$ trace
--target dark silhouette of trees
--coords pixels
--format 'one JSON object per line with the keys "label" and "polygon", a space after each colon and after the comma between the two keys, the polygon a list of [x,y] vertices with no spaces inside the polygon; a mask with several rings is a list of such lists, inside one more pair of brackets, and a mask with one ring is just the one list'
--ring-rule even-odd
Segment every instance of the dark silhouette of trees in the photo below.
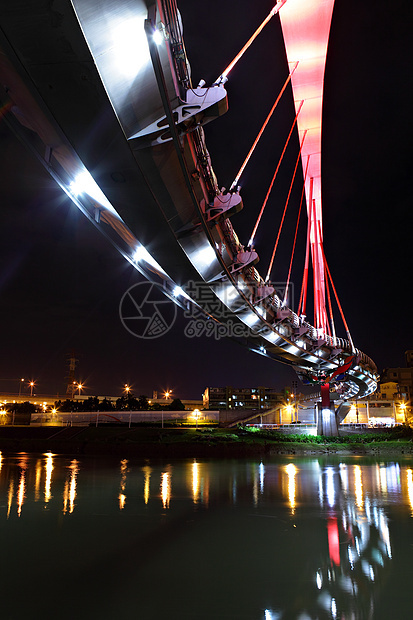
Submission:
{"label": "dark silhouette of trees", "polygon": [[175,398],[170,404],[167,408],[168,410],[175,411],[181,411],[185,410],[185,407],[179,398]]}
{"label": "dark silhouette of trees", "polygon": [[143,395],[136,397],[130,392],[119,397],[115,403],[106,398],[99,400],[97,396],[87,398],[83,400],[74,399],[59,400],[55,402],[56,409],[61,412],[75,412],[134,411],[184,411],[185,407],[179,398],[175,398],[170,404],[154,403],[149,403],[147,396]]}

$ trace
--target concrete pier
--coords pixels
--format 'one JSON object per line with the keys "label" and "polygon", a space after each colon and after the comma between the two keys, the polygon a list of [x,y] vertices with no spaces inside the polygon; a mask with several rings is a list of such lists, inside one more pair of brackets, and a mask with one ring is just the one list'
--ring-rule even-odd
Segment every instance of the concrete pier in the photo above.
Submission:
{"label": "concrete pier", "polygon": [[318,406],[317,411],[317,435],[330,436],[338,436],[338,427],[337,423],[336,412],[333,403],[330,408],[322,407]]}

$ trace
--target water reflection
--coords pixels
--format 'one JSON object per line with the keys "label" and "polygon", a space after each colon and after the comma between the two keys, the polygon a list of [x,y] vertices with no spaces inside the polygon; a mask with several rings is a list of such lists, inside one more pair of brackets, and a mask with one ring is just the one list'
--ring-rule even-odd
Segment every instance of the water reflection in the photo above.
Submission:
{"label": "water reflection", "polygon": [[77,491],[77,477],[79,470],[79,462],[73,459],[68,467],[69,471],[69,479],[66,479],[63,494],[63,512],[65,515],[68,511],[70,515],[73,513],[75,506],[75,502]]}
{"label": "water reflection", "polygon": [[163,508],[169,508],[169,506],[171,495],[171,473],[168,467],[168,471],[162,472],[161,477],[161,493]]}
{"label": "water reflection", "polygon": [[199,464],[195,460],[192,464],[192,490],[193,500],[195,504],[198,502],[199,498],[200,483],[199,472]]}
{"label": "water reflection", "polygon": [[290,463],[285,468],[288,478],[288,497],[289,503],[291,510],[291,514],[294,515],[296,502],[295,498],[296,494],[296,484],[295,477],[297,473],[297,469],[294,464]]}
{"label": "water reflection", "polygon": [[[380,471],[379,484],[372,468],[363,468],[358,464],[351,466],[342,463],[338,466],[327,466],[319,472],[319,500],[325,512],[328,548],[328,555],[316,570],[314,576],[314,582],[319,593],[311,603],[320,614],[327,613],[327,617],[361,619],[370,616],[374,608],[375,582],[380,573],[392,557],[388,521],[384,508],[380,505],[382,496],[386,495],[388,486],[383,483],[383,472]],[[397,479],[394,474],[395,464],[380,464],[380,470],[384,470],[384,476],[386,480],[390,477],[394,483]],[[372,498],[372,492],[375,485],[378,492]],[[370,472],[370,481],[366,478]]]}
{"label": "water reflection", "polygon": [[128,460],[125,459],[120,462],[121,479],[120,484],[120,491],[118,497],[120,510],[123,510],[125,506],[126,500],[125,487],[126,489],[126,478],[128,471]]}
{"label": "water reflection", "polygon": [[410,504],[412,517],[413,515],[413,473],[412,469],[408,468],[406,472],[407,486],[408,496]]}
{"label": "water reflection", "polygon": [[37,459],[36,461],[35,470],[35,486],[34,490],[35,496],[35,501],[39,501],[40,497],[41,476],[42,474],[42,463],[41,459]]}
{"label": "water reflection", "polygon": [[[148,558],[155,547],[165,561],[167,550],[172,546],[171,555],[176,558],[175,540],[182,554],[187,553],[185,566],[211,553],[211,564],[204,571],[220,571],[216,564],[222,563],[222,573],[217,573],[216,580],[224,582],[228,573],[241,583],[239,596],[248,591],[248,582],[243,582],[244,572],[250,581],[257,578],[251,587],[261,603],[254,613],[246,611],[231,617],[277,620],[289,618],[348,618],[359,620],[378,614],[376,600],[390,571],[394,570],[393,547],[398,512],[410,523],[413,516],[413,468],[396,462],[368,462],[352,459],[335,462],[321,459],[208,462],[196,460],[165,464],[153,462],[143,464],[124,459],[109,465],[102,476],[98,467],[81,459],[65,458],[49,453],[38,458],[23,453],[13,456],[0,455],[0,520],[5,517],[8,524],[40,523],[44,515],[60,514],[60,522],[70,528],[78,519],[83,531],[85,515],[91,514],[89,531],[99,527],[99,519],[115,519],[119,514],[133,516],[134,529],[128,532],[140,558],[148,544]],[[145,531],[150,543],[134,540]],[[158,519],[169,528],[158,529]],[[44,543],[48,553],[52,553],[45,536]],[[214,526],[208,531],[209,517]],[[119,522],[111,521],[114,531]],[[268,564],[261,558],[268,553]],[[201,527],[192,530],[194,522]],[[110,531],[102,524],[102,532]],[[167,531],[171,538],[162,538]],[[220,540],[214,548],[215,537]]]}
{"label": "water reflection", "polygon": [[363,493],[362,474],[361,469],[359,465],[354,466],[355,491],[356,499],[356,504],[359,509],[361,509],[363,505]]}
{"label": "water reflection", "polygon": [[8,519],[10,515],[13,498],[14,490],[14,482],[13,478],[11,478],[9,483],[7,501],[7,519]]}
{"label": "water reflection", "polygon": [[141,469],[144,473],[144,504],[148,504],[149,499],[150,495],[150,481],[152,470],[150,466],[146,466]]}
{"label": "water reflection", "polygon": [[21,516],[22,508],[24,502],[25,496],[26,484],[25,477],[26,473],[25,471],[28,463],[28,459],[26,455],[22,455],[19,460],[19,465],[21,470],[17,495],[17,513],[19,517]]}
{"label": "water reflection", "polygon": [[45,503],[49,502],[52,496],[51,494],[52,476],[53,468],[54,470],[53,463],[53,454],[47,452],[46,456],[45,469],[46,475],[45,480],[45,484],[44,497]]}

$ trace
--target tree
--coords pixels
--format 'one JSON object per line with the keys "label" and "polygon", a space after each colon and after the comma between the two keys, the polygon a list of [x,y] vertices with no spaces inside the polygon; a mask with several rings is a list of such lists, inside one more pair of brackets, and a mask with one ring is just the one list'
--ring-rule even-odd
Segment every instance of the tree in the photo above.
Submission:
{"label": "tree", "polygon": [[12,403],[6,404],[6,410],[10,412],[21,413],[35,413],[36,411],[36,407],[34,404],[27,401],[28,402],[18,403]]}
{"label": "tree", "polygon": [[111,401],[105,397],[106,398],[103,398],[99,405],[99,410],[102,411],[111,411],[113,410],[113,406]]}
{"label": "tree", "polygon": [[58,401],[59,405],[58,409],[62,412],[71,412],[75,410],[75,404],[73,400],[67,399],[61,403],[61,401]]}
{"label": "tree", "polygon": [[124,395],[116,400],[116,410],[128,410],[133,411],[138,409],[138,400],[133,396],[129,393],[126,395]]}
{"label": "tree", "polygon": [[168,406],[168,409],[172,411],[181,411],[185,410],[185,407],[179,398],[175,398]]}
{"label": "tree", "polygon": [[84,411],[99,411],[99,401],[98,397],[94,396],[96,397],[89,397],[82,402],[81,410]]}
{"label": "tree", "polygon": [[147,397],[144,395],[140,395],[138,401],[138,409],[141,410],[147,410],[149,409],[149,405]]}

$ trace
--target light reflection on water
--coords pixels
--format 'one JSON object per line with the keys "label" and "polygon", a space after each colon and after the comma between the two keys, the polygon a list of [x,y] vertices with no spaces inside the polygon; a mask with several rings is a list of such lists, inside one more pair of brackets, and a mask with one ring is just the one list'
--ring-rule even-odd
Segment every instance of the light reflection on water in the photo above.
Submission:
{"label": "light reflection on water", "polygon": [[[49,453],[41,456],[22,454],[0,456],[0,543],[9,560],[8,575],[1,580],[11,598],[18,596],[18,582],[12,578],[13,570],[27,571],[26,587],[31,591],[30,604],[43,609],[35,575],[38,562],[50,561],[50,595],[56,602],[65,596],[64,584],[70,580],[72,593],[66,617],[134,618],[141,614],[145,618],[235,618],[239,620],[385,618],[397,591],[398,615],[403,604],[403,584],[395,591],[406,568],[400,559],[413,545],[413,469],[399,462],[369,461],[350,458],[340,461],[313,458],[231,461],[134,462],[130,460],[112,461],[63,457]],[[22,600],[22,611],[10,613],[12,618],[28,617]],[[23,557],[25,562],[13,568],[13,557]],[[89,578],[85,581],[83,563],[87,564]],[[393,537],[398,545],[398,554],[393,554]]]}
{"label": "light reflection on water", "polygon": [[44,495],[45,503],[48,503],[52,497],[51,492],[51,486],[53,467],[53,456],[50,452],[46,456],[45,469],[46,473],[45,480],[45,488]]}
{"label": "light reflection on water", "polygon": [[79,470],[79,462],[74,459],[68,467],[69,472],[69,476],[65,482],[63,494],[63,513],[69,512],[70,514],[74,512],[75,504],[77,481],[77,477]]}

